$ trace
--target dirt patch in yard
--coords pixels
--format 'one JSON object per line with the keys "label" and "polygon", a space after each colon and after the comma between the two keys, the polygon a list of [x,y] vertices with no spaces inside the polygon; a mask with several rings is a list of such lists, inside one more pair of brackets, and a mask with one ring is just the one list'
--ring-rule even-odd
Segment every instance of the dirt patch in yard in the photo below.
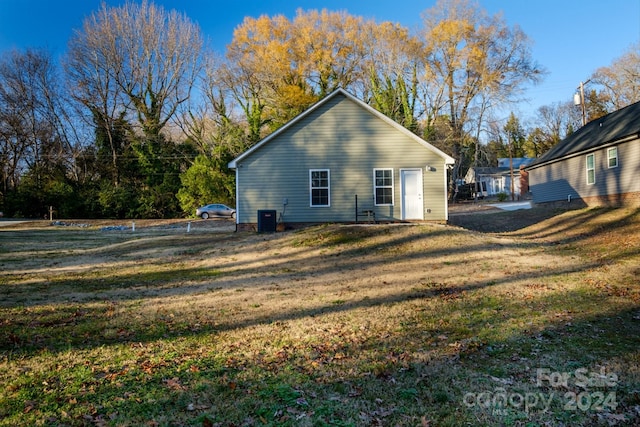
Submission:
{"label": "dirt patch in yard", "polygon": [[561,214],[566,211],[561,209],[537,206],[530,209],[523,209],[511,211],[506,211],[484,204],[477,204],[470,203],[466,204],[455,204],[450,206],[449,224],[461,227],[470,230],[488,233],[504,233],[517,231],[549,219]]}

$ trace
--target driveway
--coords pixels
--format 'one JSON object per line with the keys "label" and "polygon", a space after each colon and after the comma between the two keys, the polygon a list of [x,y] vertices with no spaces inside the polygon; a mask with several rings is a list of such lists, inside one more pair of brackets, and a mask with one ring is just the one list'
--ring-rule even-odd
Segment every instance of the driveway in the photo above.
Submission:
{"label": "driveway", "polygon": [[524,209],[531,209],[531,201],[521,201],[519,202],[504,202],[491,204],[487,205],[498,208],[498,209],[510,211]]}

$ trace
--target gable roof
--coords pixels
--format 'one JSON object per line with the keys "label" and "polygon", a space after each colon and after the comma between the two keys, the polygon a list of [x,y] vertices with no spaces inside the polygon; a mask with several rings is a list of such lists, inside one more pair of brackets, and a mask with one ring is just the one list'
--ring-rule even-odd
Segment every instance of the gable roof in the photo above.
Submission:
{"label": "gable roof", "polygon": [[230,162],[229,161],[228,168],[235,169],[238,163],[266,144],[309,115],[317,109],[339,94],[344,96],[348,99],[390,125],[416,142],[440,156],[444,159],[447,165],[456,163],[454,159],[434,146],[425,141],[421,138],[399,124],[347,92],[341,88],[339,88],[331,93],[291,120],[274,132],[264,138],[252,147]]}
{"label": "gable roof", "polygon": [[528,166],[526,169],[534,168],[603,146],[614,143],[631,136],[640,137],[640,102],[637,102],[607,115],[594,120],[590,122],[560,142]]}

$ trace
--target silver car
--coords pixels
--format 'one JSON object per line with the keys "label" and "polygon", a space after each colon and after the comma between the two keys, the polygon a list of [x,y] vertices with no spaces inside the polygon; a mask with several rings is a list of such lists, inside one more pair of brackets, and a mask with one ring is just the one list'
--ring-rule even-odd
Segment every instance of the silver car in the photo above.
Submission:
{"label": "silver car", "polygon": [[234,218],[236,213],[235,209],[233,209],[223,204],[210,204],[205,206],[201,207],[196,210],[196,215],[203,219],[207,219],[211,217],[227,217]]}

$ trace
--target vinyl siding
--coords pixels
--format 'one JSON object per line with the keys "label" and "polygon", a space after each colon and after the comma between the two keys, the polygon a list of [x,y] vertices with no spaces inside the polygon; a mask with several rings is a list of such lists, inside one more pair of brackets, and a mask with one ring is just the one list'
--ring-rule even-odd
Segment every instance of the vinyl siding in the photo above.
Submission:
{"label": "vinyl siding", "polygon": [[[572,199],[582,198],[581,199],[631,193],[640,191],[640,139],[636,139],[618,144],[610,144],[605,147],[587,152],[562,160],[529,170],[530,187],[535,203],[542,203],[567,200],[569,194]],[[587,154],[595,154],[595,184],[591,185],[587,184],[586,159]],[[614,146],[618,149],[618,166],[614,168],[609,168],[607,150]]]}
{"label": "vinyl siding", "polygon": [[[263,209],[276,210],[285,222],[347,222],[355,220],[355,195],[360,209],[374,209],[378,220],[401,220],[400,169],[421,168],[423,176],[423,200],[426,220],[446,220],[446,169],[444,159],[342,95],[337,95],[270,141],[237,163],[237,219],[238,223],[257,223],[257,211]],[[330,169],[330,207],[310,207],[309,169]],[[394,206],[374,206],[373,172],[374,168],[392,168],[394,176]],[[434,167],[436,171],[425,171],[426,164]],[[289,202],[283,207],[283,199]]]}

